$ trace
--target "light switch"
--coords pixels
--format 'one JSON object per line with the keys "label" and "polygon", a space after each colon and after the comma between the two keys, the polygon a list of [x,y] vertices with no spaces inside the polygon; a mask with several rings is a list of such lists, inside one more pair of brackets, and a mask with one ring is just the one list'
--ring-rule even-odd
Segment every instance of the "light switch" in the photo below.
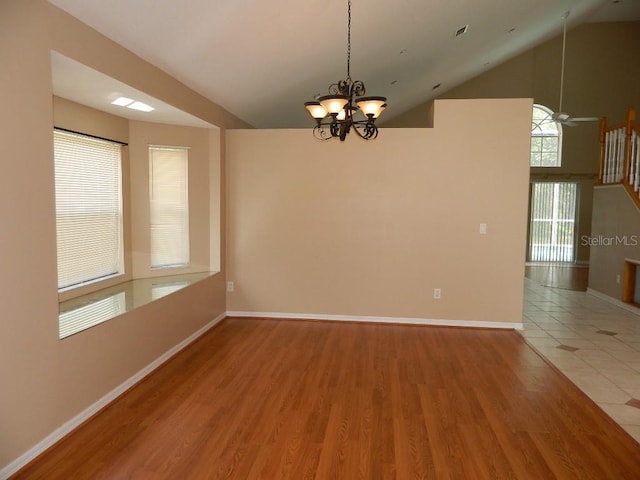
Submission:
{"label": "light switch", "polygon": [[487,224],[483,223],[480,223],[479,228],[479,233],[483,235],[487,234]]}

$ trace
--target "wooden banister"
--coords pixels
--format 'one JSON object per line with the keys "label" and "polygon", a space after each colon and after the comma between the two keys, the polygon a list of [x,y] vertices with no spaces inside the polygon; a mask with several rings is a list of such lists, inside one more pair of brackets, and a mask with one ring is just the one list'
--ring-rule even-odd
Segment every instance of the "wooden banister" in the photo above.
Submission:
{"label": "wooden banister", "polygon": [[[610,127],[606,117],[601,117],[599,134],[600,150],[598,181],[599,184],[606,183],[621,183],[628,180],[631,166],[631,159],[632,145],[631,140],[633,131],[639,132],[638,127],[635,122],[636,118],[636,113],[634,107],[628,107],[626,122],[623,125]],[[623,177],[622,182],[618,179],[614,180],[605,176],[605,172],[612,167],[611,163],[621,151],[621,146],[623,153],[623,163],[621,171]],[[616,144],[616,139],[621,140],[622,130],[624,130],[624,146]]]}
{"label": "wooden banister", "polygon": [[596,184],[622,184],[636,205],[640,209],[640,190],[638,190],[638,178],[640,167],[640,155],[637,151],[640,147],[640,143],[637,139],[640,134],[640,126],[636,125],[636,112],[633,107],[629,107],[625,125],[609,128],[606,117],[601,118],[599,132],[600,154],[598,180]]}
{"label": "wooden banister", "polygon": [[632,145],[631,141],[632,137],[632,132],[634,128],[635,121],[636,115],[634,107],[629,107],[627,114],[626,134],[625,145],[625,181],[629,182],[629,178],[631,163],[631,157]]}
{"label": "wooden banister", "polygon": [[597,184],[603,184],[604,166],[604,162],[606,147],[607,117],[601,117],[599,125],[599,146],[600,150],[599,153],[599,170]]}

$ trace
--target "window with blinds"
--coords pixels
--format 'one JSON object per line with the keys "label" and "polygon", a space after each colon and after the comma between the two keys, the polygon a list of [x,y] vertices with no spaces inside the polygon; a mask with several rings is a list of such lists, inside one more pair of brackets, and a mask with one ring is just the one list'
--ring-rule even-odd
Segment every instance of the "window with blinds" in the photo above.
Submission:
{"label": "window with blinds", "polygon": [[54,133],[54,155],[57,239],[58,290],[65,290],[124,272],[124,264],[122,214],[121,144],[56,129]]}
{"label": "window with blinds", "polygon": [[152,146],[149,149],[149,166],[150,178],[149,182],[150,196],[150,260],[151,268],[167,268],[188,266],[190,261],[189,236],[188,181],[188,148]]}

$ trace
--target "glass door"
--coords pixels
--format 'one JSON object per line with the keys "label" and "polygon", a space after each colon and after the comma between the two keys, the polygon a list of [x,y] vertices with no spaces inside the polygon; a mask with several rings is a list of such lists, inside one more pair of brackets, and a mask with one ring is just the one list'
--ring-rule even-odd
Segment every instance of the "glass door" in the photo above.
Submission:
{"label": "glass door", "polygon": [[573,262],[575,258],[575,234],[577,191],[577,184],[565,182],[560,183],[544,182],[533,182],[531,190],[530,221],[528,259],[534,262]]}

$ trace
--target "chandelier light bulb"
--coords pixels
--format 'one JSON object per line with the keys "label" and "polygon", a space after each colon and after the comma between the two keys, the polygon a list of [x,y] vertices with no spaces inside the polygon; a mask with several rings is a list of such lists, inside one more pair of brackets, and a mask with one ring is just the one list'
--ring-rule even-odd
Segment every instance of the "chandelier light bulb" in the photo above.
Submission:
{"label": "chandelier light bulb", "polygon": [[328,95],[319,98],[318,100],[321,106],[325,108],[329,114],[336,115],[342,110],[343,110],[349,101],[349,97],[345,95]]}
{"label": "chandelier light bulb", "polygon": [[320,120],[327,116],[327,109],[318,102],[314,101],[305,102],[305,106],[308,111],[313,118],[317,120]]}
{"label": "chandelier light bulb", "polygon": [[363,114],[368,117],[377,118],[381,112],[381,110],[386,101],[386,97],[362,97],[356,100],[356,104]]}
{"label": "chandelier light bulb", "polygon": [[386,103],[379,107],[377,111],[373,116],[374,119],[377,119],[382,113],[385,109],[387,105]]}

